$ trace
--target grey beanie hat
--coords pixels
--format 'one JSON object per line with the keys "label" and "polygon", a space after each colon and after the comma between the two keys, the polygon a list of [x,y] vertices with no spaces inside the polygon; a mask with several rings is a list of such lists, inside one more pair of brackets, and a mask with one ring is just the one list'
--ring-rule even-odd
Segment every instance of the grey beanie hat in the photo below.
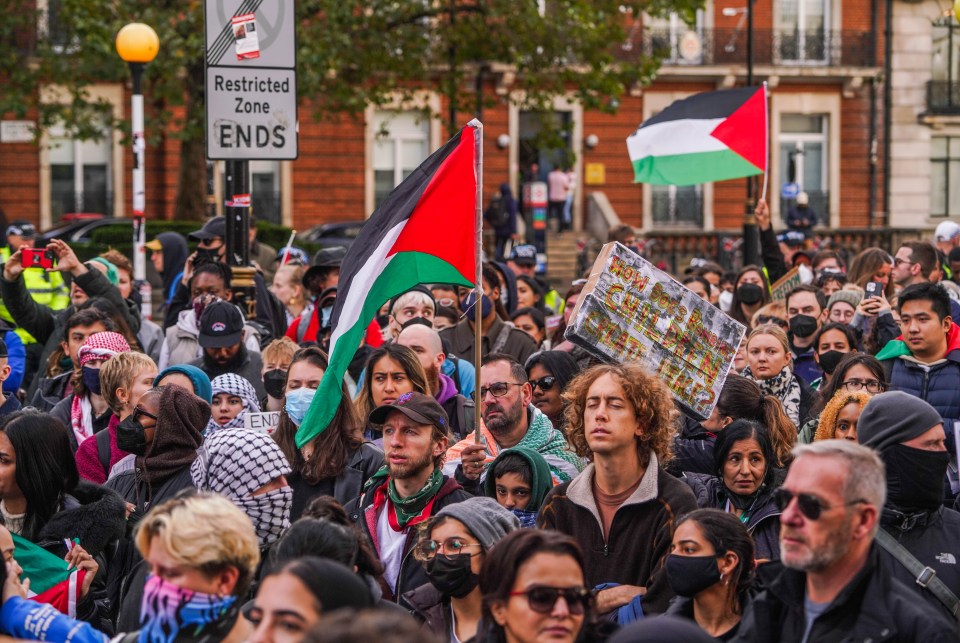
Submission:
{"label": "grey beanie hat", "polygon": [[941,416],[931,405],[919,398],[901,391],[891,391],[876,395],[867,402],[860,416],[857,431],[858,442],[882,453],[889,447],[908,441],[943,423]]}
{"label": "grey beanie hat", "polygon": [[466,500],[446,506],[438,512],[437,517],[448,516],[462,522],[480,543],[484,551],[488,551],[509,532],[520,528],[519,519],[511,512],[500,505],[495,499],[487,497],[473,497]]}
{"label": "grey beanie hat", "polygon": [[831,309],[836,302],[843,302],[848,304],[855,309],[856,309],[862,300],[863,295],[857,291],[841,289],[833,293],[828,300],[827,310]]}

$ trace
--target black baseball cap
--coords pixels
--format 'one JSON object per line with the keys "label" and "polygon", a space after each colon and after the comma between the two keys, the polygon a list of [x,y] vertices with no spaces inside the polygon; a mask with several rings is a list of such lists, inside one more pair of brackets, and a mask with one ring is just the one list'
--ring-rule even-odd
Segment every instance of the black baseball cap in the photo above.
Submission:
{"label": "black baseball cap", "polygon": [[508,260],[520,265],[532,266],[537,264],[537,251],[536,246],[529,244],[522,244],[514,247],[510,255]]}
{"label": "black baseball cap", "polygon": [[14,235],[29,238],[34,238],[37,234],[36,227],[32,223],[25,221],[16,221],[7,227],[6,232],[6,236]]}
{"label": "black baseball cap", "polygon": [[222,348],[236,345],[241,342],[244,325],[243,316],[237,306],[227,301],[218,301],[207,305],[198,324],[199,328],[198,343],[203,348]]}
{"label": "black baseball cap", "polygon": [[436,426],[446,435],[449,431],[449,420],[445,411],[433,396],[417,392],[410,392],[402,395],[392,402],[375,408],[369,415],[369,419],[372,424],[381,425],[385,423],[389,414],[395,411],[401,412],[410,419],[419,424]]}
{"label": "black baseball cap", "polygon": [[226,229],[225,217],[221,216],[217,216],[207,221],[200,230],[189,233],[189,237],[196,241],[209,241],[216,237],[223,239],[225,238],[225,227]]}

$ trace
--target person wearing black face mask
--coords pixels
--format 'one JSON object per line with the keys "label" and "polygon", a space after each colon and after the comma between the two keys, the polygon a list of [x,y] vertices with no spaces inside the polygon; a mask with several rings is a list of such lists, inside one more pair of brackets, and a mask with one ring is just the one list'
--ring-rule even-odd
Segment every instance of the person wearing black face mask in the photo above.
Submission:
{"label": "person wearing black face mask", "polygon": [[749,328],[752,317],[762,306],[770,302],[770,296],[765,276],[761,268],[757,266],[746,266],[738,273],[735,283],[735,289],[729,314],[734,319],[742,323]]}
{"label": "person wearing black face mask", "polygon": [[786,297],[787,316],[789,324],[789,336],[794,373],[809,384],[822,376],[823,372],[814,357],[814,338],[823,320],[823,312],[826,307],[827,299],[823,292],[810,285],[800,285],[789,292]]}
{"label": "person wearing black face mask", "polygon": [[264,388],[266,392],[266,397],[260,398],[261,409],[265,411],[278,412],[282,410],[284,393],[288,371],[294,354],[300,347],[288,337],[274,340],[263,349],[262,356],[263,363],[261,373]]}
{"label": "person wearing black face mask", "polygon": [[874,396],[865,406],[858,424],[858,442],[878,451],[885,465],[887,488],[887,499],[881,515],[881,530],[893,538],[894,545],[886,544],[887,539],[877,534],[884,561],[892,574],[925,596],[931,604],[944,607],[928,586],[924,590],[916,581],[916,574],[908,570],[901,562],[896,550],[896,542],[924,566],[929,567],[955,596],[960,596],[960,537],[960,513],[943,506],[947,471],[951,456],[945,446],[945,429],[940,414],[925,401],[901,391],[891,391]]}
{"label": "person wearing black face mask", "polygon": [[715,509],[700,509],[680,517],[674,532],[672,550],[665,563],[667,580],[678,597],[666,613],[691,620],[716,640],[729,641],[737,634],[748,591],[754,583],[754,545],[744,526],[731,514]]}
{"label": "person wearing black face mask", "polygon": [[814,359],[823,372],[823,376],[809,383],[812,389],[819,390],[829,382],[833,373],[843,357],[850,352],[857,352],[857,338],[854,331],[847,325],[839,323],[830,323],[819,330],[813,341]]}
{"label": "person wearing black face mask", "polygon": [[444,507],[431,521],[414,551],[415,555],[424,565],[429,583],[406,593],[403,598],[414,608],[414,615],[423,622],[424,627],[442,639],[466,641],[475,637],[482,612],[482,597],[479,585],[479,573],[486,555],[506,534],[521,527],[518,518],[491,498],[475,497]]}

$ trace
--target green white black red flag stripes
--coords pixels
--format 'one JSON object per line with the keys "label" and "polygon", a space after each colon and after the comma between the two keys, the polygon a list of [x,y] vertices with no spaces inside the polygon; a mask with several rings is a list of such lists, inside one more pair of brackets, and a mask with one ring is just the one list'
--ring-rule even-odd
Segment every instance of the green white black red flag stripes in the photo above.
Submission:
{"label": "green white black red flag stripes", "polygon": [[741,88],[698,94],[675,102],[655,116],[645,121],[635,133],[626,139],[628,150],[634,169],[634,182],[682,186],[749,176],[766,173],[768,134],[766,88],[762,86]]}
{"label": "green white black red flag stripes", "polygon": [[481,123],[473,121],[432,155],[392,192],[366,223],[344,258],[339,278],[337,299],[333,310],[329,366],[296,436],[297,447],[302,447],[326,429],[335,414],[340,400],[343,378],[367,328],[384,302],[420,283],[448,283],[472,287],[476,268],[476,239],[478,222],[477,182]]}

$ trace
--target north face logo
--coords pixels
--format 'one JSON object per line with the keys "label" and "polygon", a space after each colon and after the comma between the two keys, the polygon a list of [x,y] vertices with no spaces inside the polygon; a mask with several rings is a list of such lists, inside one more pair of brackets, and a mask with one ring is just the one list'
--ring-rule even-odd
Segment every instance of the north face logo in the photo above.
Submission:
{"label": "north face logo", "polygon": [[949,564],[954,565],[956,564],[956,560],[955,556],[951,553],[942,553],[936,556],[936,560],[942,564]]}

